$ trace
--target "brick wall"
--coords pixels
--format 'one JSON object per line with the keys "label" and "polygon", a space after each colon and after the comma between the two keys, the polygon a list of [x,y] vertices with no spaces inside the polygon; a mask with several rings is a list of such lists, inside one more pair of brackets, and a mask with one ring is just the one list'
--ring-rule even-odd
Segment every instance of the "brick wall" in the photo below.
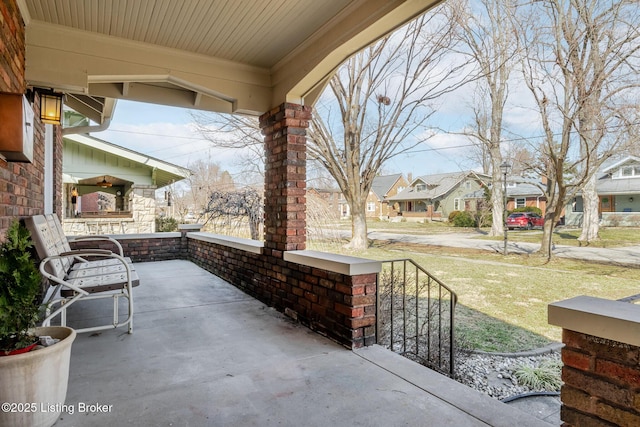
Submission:
{"label": "brick wall", "polygon": [[25,32],[23,22],[15,0],[8,0],[0,3],[0,92],[24,93],[25,87],[24,71],[25,63]]}
{"label": "brick wall", "polygon": [[[44,125],[36,118],[34,125],[34,163],[24,163],[10,162],[0,159],[0,239],[4,239],[6,230],[14,218],[42,214],[44,209]],[[25,73],[25,31],[22,19],[15,0],[0,2],[0,92],[20,93],[24,95],[26,88]],[[62,136],[60,127],[55,125],[54,130],[54,202],[54,211],[61,212],[62,207]],[[36,93],[34,104],[35,115],[39,118],[39,99]]]}
{"label": "brick wall", "polygon": [[610,426],[614,425],[625,426],[640,426],[640,348],[635,346],[564,329],[563,334],[564,347],[562,351],[563,368],[562,377],[564,384],[562,388],[562,408],[561,417],[567,426]]}
{"label": "brick wall", "polygon": [[[131,257],[133,262],[143,262],[160,261],[178,259],[186,259],[187,249],[187,244],[186,233],[157,233],[152,235],[142,235],[138,237],[130,237],[126,235],[120,236],[115,236],[123,248],[123,252],[125,256]],[[75,249],[98,248],[115,251],[114,245],[107,241],[96,244],[96,242],[86,242],[74,241],[72,237],[70,241],[70,246]]]}
{"label": "brick wall", "polygon": [[[190,239],[183,233],[156,233],[133,238],[126,235],[114,236],[122,245],[125,256],[131,257],[134,262],[160,261],[174,259],[187,259],[227,281],[253,297],[278,310],[294,317],[302,324],[350,348],[357,348],[375,343],[376,274],[349,276],[285,261],[281,258],[251,253],[243,250],[195,239]],[[103,249],[114,250],[113,244],[105,242],[99,244],[71,241],[71,247],[77,249],[98,247]]]}
{"label": "brick wall", "polygon": [[375,344],[375,330],[376,274],[349,276],[285,261],[278,257],[250,253],[242,250],[204,241],[189,239],[188,243],[189,259],[201,267],[226,280],[245,292],[268,305],[293,316],[304,325],[350,348],[355,348]]}

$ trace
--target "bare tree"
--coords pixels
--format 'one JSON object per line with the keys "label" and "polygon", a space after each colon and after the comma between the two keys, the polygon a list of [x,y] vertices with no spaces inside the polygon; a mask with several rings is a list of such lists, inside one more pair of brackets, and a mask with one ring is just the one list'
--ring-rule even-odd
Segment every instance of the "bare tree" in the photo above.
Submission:
{"label": "bare tree", "polygon": [[[421,129],[435,110],[431,103],[440,96],[455,89],[463,83],[462,71],[469,63],[452,54],[451,49],[456,39],[454,22],[446,18],[440,8],[418,19],[350,58],[335,74],[318,104],[308,134],[309,162],[317,161],[328,171],[344,195],[352,214],[352,239],[349,246],[354,249],[367,248],[366,200],[374,178],[387,160],[408,150],[422,142],[412,134]],[[255,160],[264,159],[263,146],[256,119],[247,117],[214,115],[195,115],[200,132],[218,147],[251,148]],[[220,137],[220,130],[227,132],[228,137]]]}
{"label": "bare tree", "polygon": [[209,199],[205,211],[208,222],[212,222],[221,221],[226,230],[240,227],[246,222],[248,223],[251,239],[259,240],[261,236],[261,227],[264,215],[263,212],[263,199],[256,189],[248,187],[240,190],[221,190],[217,189],[209,193]]}
{"label": "bare tree", "polygon": [[309,132],[309,156],[320,161],[334,178],[350,207],[352,218],[352,239],[347,247],[358,250],[368,247],[366,216],[366,201],[374,178],[389,159],[416,146],[420,141],[411,136],[422,127],[434,111],[433,105],[428,105],[442,95],[453,90],[461,84],[461,72],[468,64],[451,54],[455,39],[455,24],[438,9],[418,19],[353,56],[336,73],[329,81],[328,89],[319,102]]}
{"label": "bare tree", "polygon": [[202,160],[198,160],[188,165],[188,168],[193,172],[187,179],[188,188],[184,193],[183,200],[177,204],[184,208],[178,212],[190,213],[195,215],[198,221],[206,220],[206,208],[209,202],[211,195],[216,191],[227,191],[232,190],[235,186],[232,178],[228,171],[224,170],[216,162]]}
{"label": "bare tree", "polygon": [[615,124],[622,116],[628,122],[627,107],[624,101],[624,90],[632,86],[632,82],[627,80],[624,71],[632,72],[638,64],[637,51],[638,25],[626,19],[631,15],[638,16],[636,4],[625,0],[604,3],[597,0],[550,0],[527,6],[520,33],[521,40],[527,51],[522,62],[524,80],[534,99],[544,134],[543,140],[539,148],[541,157],[535,168],[546,178],[545,194],[547,202],[541,252],[546,258],[551,258],[552,232],[562,215],[566,198],[572,197],[589,182],[602,162],[612,155],[622,139],[608,130],[618,128]]}
{"label": "bare tree", "polygon": [[237,154],[238,165],[242,168],[243,184],[255,187],[264,184],[264,147],[263,138],[257,118],[252,116],[223,114],[198,111],[192,111],[191,114],[198,132],[214,146],[220,148],[233,149]]}
{"label": "bare tree", "polygon": [[493,236],[503,235],[503,222],[497,219],[504,217],[504,190],[502,184],[502,174],[500,166],[503,162],[501,147],[504,111],[509,92],[510,75],[514,67],[517,51],[512,20],[514,6],[512,0],[479,0],[474,3],[474,10],[469,3],[457,3],[461,10],[453,17],[462,30],[459,35],[466,49],[460,53],[470,56],[479,68],[481,77],[478,81],[478,90],[473,107],[474,119],[470,129],[466,134],[475,144],[482,163],[484,173],[490,173],[492,177],[491,206],[494,220],[489,234]]}

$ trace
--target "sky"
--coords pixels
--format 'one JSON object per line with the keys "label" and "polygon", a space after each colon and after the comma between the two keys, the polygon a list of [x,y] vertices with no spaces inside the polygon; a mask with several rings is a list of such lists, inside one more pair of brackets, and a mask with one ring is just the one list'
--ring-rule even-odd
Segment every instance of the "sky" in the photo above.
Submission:
{"label": "sky", "polygon": [[[159,159],[171,163],[185,167],[197,160],[209,159],[237,176],[241,171],[236,161],[238,154],[236,150],[213,147],[210,142],[201,137],[194,126],[194,121],[188,109],[150,104],[123,100],[118,100],[110,127],[105,131],[91,134],[92,136]],[[411,173],[415,176],[437,173],[458,171],[462,169],[468,169],[470,165],[462,163],[464,148],[454,148],[469,143],[464,137],[442,134],[415,148],[410,153],[398,155],[384,166],[383,173],[388,174],[402,173],[406,174]]]}

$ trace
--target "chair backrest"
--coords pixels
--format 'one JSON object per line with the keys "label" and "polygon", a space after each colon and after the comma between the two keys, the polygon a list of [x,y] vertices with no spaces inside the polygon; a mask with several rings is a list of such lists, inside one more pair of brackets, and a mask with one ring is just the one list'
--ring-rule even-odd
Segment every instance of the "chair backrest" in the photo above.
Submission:
{"label": "chair backrest", "polygon": [[[54,238],[58,252],[58,254],[71,251],[72,250],[70,246],[67,238],[64,232],[62,225],[59,220],[58,216],[55,214],[46,214],[45,217],[49,226],[53,238]],[[71,268],[73,261],[70,257],[61,259],[62,264],[66,272]]]}
{"label": "chair backrest", "polygon": [[[61,254],[57,232],[53,232],[47,219],[42,215],[33,216],[25,218],[25,224],[30,233],[39,258],[42,260],[48,257]],[[61,260],[57,259],[46,264],[46,272],[60,278],[64,278],[66,274],[66,267]]]}

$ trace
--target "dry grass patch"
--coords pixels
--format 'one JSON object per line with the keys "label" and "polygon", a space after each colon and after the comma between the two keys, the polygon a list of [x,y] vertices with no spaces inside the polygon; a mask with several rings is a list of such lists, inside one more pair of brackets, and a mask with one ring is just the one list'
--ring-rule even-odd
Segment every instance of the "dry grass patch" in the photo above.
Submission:
{"label": "dry grass patch", "polygon": [[547,323],[547,304],[581,295],[589,295],[613,300],[640,293],[639,269],[635,269],[557,258],[547,263],[537,256],[515,255],[504,256],[487,252],[454,248],[436,248],[427,246],[385,243],[383,249],[374,246],[362,253],[347,252],[335,243],[331,251],[380,260],[395,259],[403,257],[411,258],[453,289],[459,297],[456,327],[459,334],[475,348],[490,351],[515,351],[531,349],[561,339],[561,330]]}

